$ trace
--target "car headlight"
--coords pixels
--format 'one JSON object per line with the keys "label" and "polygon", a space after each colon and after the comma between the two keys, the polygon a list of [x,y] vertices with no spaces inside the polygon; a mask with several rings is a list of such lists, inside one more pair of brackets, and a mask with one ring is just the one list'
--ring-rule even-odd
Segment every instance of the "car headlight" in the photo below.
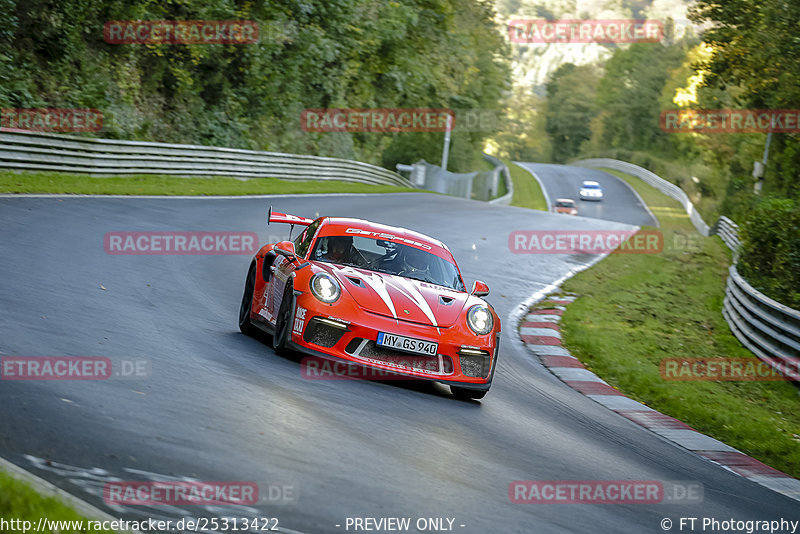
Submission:
{"label": "car headlight", "polygon": [[469,327],[478,335],[486,335],[492,330],[493,324],[493,317],[488,307],[482,304],[477,304],[470,308],[467,313],[467,322]]}
{"label": "car headlight", "polygon": [[341,296],[341,289],[339,283],[330,275],[324,272],[321,272],[316,274],[311,278],[310,287],[312,294],[319,300],[325,303],[333,303]]}

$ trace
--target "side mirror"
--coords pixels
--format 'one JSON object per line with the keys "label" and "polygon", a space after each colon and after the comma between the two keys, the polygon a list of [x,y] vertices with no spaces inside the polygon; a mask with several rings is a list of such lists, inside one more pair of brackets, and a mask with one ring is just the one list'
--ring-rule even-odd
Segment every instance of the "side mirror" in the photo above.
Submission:
{"label": "side mirror", "polygon": [[480,281],[475,281],[472,287],[471,294],[478,297],[482,297],[488,295],[490,291],[488,286],[484,282]]}
{"label": "side mirror", "polygon": [[285,257],[290,261],[294,261],[296,257],[295,247],[293,242],[289,241],[283,241],[276,244],[273,248],[274,252]]}

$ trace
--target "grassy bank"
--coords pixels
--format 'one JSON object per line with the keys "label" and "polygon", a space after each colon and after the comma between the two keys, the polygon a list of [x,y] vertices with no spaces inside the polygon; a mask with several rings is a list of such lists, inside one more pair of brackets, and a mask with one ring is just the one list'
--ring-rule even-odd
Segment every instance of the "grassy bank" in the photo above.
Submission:
{"label": "grassy bank", "polygon": [[[0,517],[7,521],[14,519],[24,521],[29,521],[32,525],[32,529],[36,528],[41,518],[45,518],[51,521],[87,521],[83,517],[57,499],[40,495],[25,483],[19,481],[4,473],[0,472]],[[62,529],[62,532],[112,532],[85,529]],[[22,527],[9,530],[9,532],[23,532]]]}
{"label": "grassy bank", "polygon": [[564,290],[579,294],[580,298],[567,308],[561,324],[565,343],[573,354],[602,378],[632,398],[683,421],[696,429],[795,477],[800,477],[800,397],[798,388],[787,382],[666,381],[660,374],[659,364],[665,358],[748,358],[758,362],[732,335],[721,313],[730,254],[720,238],[700,238],[679,204],[635,178],[614,172],[636,189],[659,220],[664,238],[664,251],[657,254],[613,254],[592,268],[579,274],[564,284]]}
{"label": "grassy bank", "polygon": [[411,188],[364,184],[340,181],[294,181],[271,178],[259,178],[247,180],[220,177],[208,178],[184,178],[161,175],[138,175],[123,177],[96,177],[87,175],[53,172],[31,172],[17,173],[10,171],[0,171],[0,193],[92,194],[137,195],[246,195],[269,194],[314,194],[337,193],[382,193],[419,191]]}
{"label": "grassy bank", "polygon": [[727,179],[702,162],[678,162],[664,158],[652,153],[619,149],[611,149],[596,157],[610,158],[629,162],[647,169],[664,179],[678,186],[686,192],[696,208],[706,221],[716,220],[720,215],[720,204],[726,195]]}
{"label": "grassy bank", "polygon": [[510,172],[514,188],[514,194],[511,205],[544,211],[548,211],[548,207],[540,186],[538,182],[529,172],[514,164],[510,160],[505,159],[501,160],[506,164]]}

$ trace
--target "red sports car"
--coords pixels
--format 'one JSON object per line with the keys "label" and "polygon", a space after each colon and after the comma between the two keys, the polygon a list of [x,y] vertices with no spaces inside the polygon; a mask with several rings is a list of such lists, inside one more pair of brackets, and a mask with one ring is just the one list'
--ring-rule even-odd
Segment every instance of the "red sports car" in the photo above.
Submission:
{"label": "red sports car", "polygon": [[239,327],[244,334],[251,334],[258,328],[272,335],[273,346],[279,353],[291,349],[313,356],[345,361],[411,378],[432,380],[447,384],[457,399],[481,399],[490,388],[498,356],[500,321],[492,306],[481,298],[490,292],[485,283],[476,280],[468,293],[452,254],[442,242],[413,231],[351,218],[322,217],[315,220],[274,212],[270,209],[268,223],[284,223],[306,227],[296,239],[263,246],[250,263],[239,315]]}

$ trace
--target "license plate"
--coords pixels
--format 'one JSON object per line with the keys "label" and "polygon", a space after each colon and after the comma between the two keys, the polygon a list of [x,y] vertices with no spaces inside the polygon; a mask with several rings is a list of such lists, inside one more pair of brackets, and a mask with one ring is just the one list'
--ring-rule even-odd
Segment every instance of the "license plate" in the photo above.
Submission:
{"label": "license plate", "polygon": [[402,336],[380,332],[377,336],[376,345],[388,347],[408,352],[428,355],[433,356],[437,355],[438,343]]}

